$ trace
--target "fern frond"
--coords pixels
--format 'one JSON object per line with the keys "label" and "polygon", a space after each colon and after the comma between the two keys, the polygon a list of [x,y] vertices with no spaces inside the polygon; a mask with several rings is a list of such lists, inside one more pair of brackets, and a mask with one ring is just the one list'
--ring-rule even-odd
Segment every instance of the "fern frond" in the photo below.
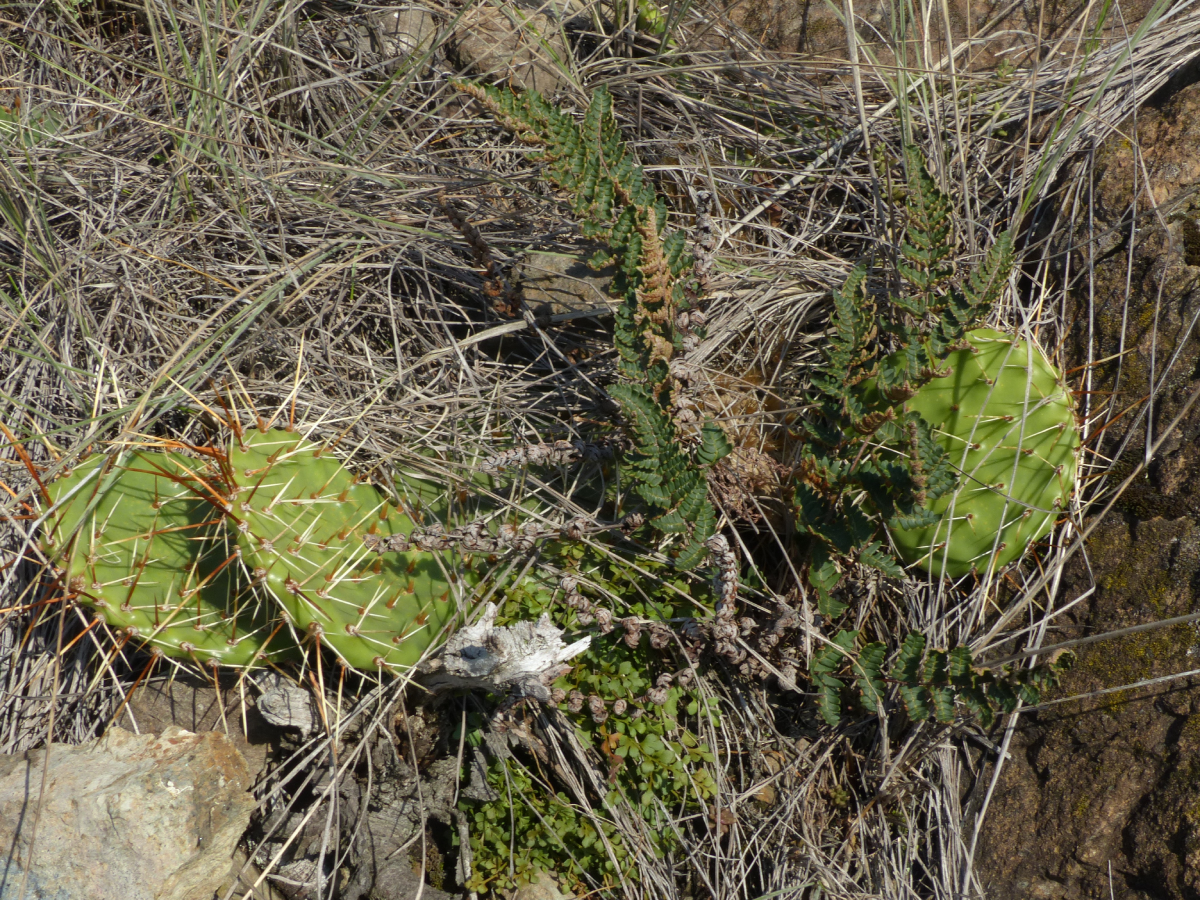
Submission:
{"label": "fern frond", "polygon": [[852,663],[863,706],[868,712],[877,713],[883,704],[886,690],[882,669],[887,653],[886,644],[876,642],[865,645]]}
{"label": "fern frond", "polygon": [[[983,318],[998,299],[1014,260],[1012,232],[1003,233],[959,288],[950,286],[955,243],[952,200],[941,190],[915,146],[904,149],[907,175],[906,222],[897,269],[906,289],[896,297],[868,290],[868,267],[860,263],[831,295],[832,305],[821,364],[810,380],[816,396],[813,411],[799,422],[802,442],[795,506],[798,530],[816,539],[810,545],[809,582],[828,606],[828,590],[813,579],[830,576],[830,562],[854,561],[898,578],[902,571],[877,535],[884,522],[895,528],[923,527],[937,520],[928,505],[956,487],[956,475],[949,458],[920,414],[905,410],[903,404],[933,378],[946,376],[946,359],[961,347],[966,331]],[[864,493],[870,500],[864,508],[856,498]],[[863,508],[871,511],[869,523],[861,521]]]}
{"label": "fern frond", "polygon": [[817,691],[817,706],[822,717],[830,726],[836,726],[840,723],[841,715],[841,691],[845,686],[843,682],[831,675],[818,675],[813,678],[813,684]]}
{"label": "fern frond", "polygon": [[831,644],[823,646],[814,653],[810,665],[810,677],[817,692],[817,702],[820,713],[828,724],[836,726],[840,721],[842,709],[841,692],[846,684],[832,674],[837,671],[849,660],[853,659],[854,651],[859,632],[842,630],[836,634]]}
{"label": "fern frond", "polygon": [[906,261],[899,266],[901,273],[909,283],[916,287],[927,308],[933,290],[950,276],[953,270],[947,261],[953,257],[954,247],[951,226],[952,206],[949,198],[938,187],[917,147],[910,145],[904,148],[909,175],[906,209],[909,221],[905,233],[909,241],[901,243],[901,257]]}
{"label": "fern frond", "polygon": [[859,562],[864,565],[877,570],[888,576],[899,578],[903,577],[903,570],[878,541],[873,541],[862,548],[859,553]]}
{"label": "fern frond", "polygon": [[[988,251],[983,261],[971,274],[964,285],[963,292],[969,304],[971,311],[981,318],[997,303],[1013,266],[1014,256],[1014,242],[1012,230],[1006,230],[997,239]],[[972,323],[964,323],[964,330]]]}

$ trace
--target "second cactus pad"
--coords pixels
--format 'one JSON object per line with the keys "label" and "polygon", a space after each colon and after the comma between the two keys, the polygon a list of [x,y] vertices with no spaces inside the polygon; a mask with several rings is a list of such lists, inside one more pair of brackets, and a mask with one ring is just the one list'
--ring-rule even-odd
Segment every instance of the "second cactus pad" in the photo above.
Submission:
{"label": "second cactus pad", "polygon": [[933,525],[909,530],[892,527],[892,539],[903,558],[935,574],[956,577],[1005,565],[1020,557],[1028,545],[1046,535],[1067,504],[1075,485],[1080,440],[1070,397],[1057,370],[1037,345],[983,327],[966,334],[972,349],[954,352],[945,362],[950,374],[928,382],[904,404],[906,409],[916,411],[933,427],[934,433],[958,473],[959,486],[929,504],[938,519]]}
{"label": "second cactus pad", "polygon": [[375,486],[359,482],[329,450],[290,431],[250,432],[232,446],[228,461],[234,488],[230,514],[246,564],[279,602],[298,629],[313,634],[350,666],[365,670],[409,667],[416,663],[439,636],[458,610],[450,582],[448,556],[416,551],[378,556],[364,547],[363,536],[409,534],[414,524],[409,516],[389,506]]}

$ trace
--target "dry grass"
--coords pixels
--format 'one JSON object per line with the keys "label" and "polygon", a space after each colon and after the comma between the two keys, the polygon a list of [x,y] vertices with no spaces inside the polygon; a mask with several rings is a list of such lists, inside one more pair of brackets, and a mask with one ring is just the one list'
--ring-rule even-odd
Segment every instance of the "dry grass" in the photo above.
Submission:
{"label": "dry grass", "polygon": [[[362,468],[419,464],[458,484],[498,445],[569,437],[610,416],[602,386],[613,377],[609,338],[601,321],[526,322],[495,311],[468,248],[436,200],[445,191],[479,228],[504,265],[530,249],[571,250],[576,230],[519,147],[447,86],[455,69],[446,50],[457,8],[434,6],[441,30],[432,50],[406,63],[344,50],[344,34],[370,7],[211,1],[55,3],[6,5],[0,20],[0,103],[11,111],[0,134],[0,419],[18,438],[0,447],[3,630],[0,634],[0,750],[14,753],[49,740],[82,742],[102,731],[141,667],[119,657],[79,609],[65,609],[44,581],[36,537],[38,494],[20,455],[25,453],[46,479],[90,449],[151,435],[203,439],[199,406],[230,390],[267,410],[295,394],[299,418],[352,436]],[[902,139],[919,142],[957,204],[963,266],[1013,220],[1037,233],[997,319],[1061,347],[1063,297],[1050,237],[1070,228],[1056,175],[1080,150],[1093,147],[1200,50],[1200,14],[1187,4],[1091,42],[1096,6],[1006,74],[969,65],[978,48],[946,37],[940,8],[907,8],[911,31],[886,35],[887,58],[864,46],[858,86],[844,61],[803,61],[769,52],[707,5],[689,6],[659,55],[633,49],[627,34],[578,34],[560,102],[581,110],[590,88],[609,85],[623,129],[687,228],[703,189],[720,198],[718,268],[710,294],[710,336],[692,358],[712,375],[713,392],[750,441],[785,456],[784,417],[798,408],[824,323],[824,298],[860,257],[893,255],[891,184]],[[988,738],[973,724],[880,728],[873,718],[835,732],[818,727],[803,697],[713,676],[705,682],[723,700],[722,726],[707,736],[726,775],[718,805],[735,813],[727,834],[705,822],[684,824],[685,852],[661,861],[646,853],[630,896],[817,897],[979,897],[971,861],[981,804],[963,809],[974,776],[964,762],[1005,743],[1013,725]],[[1031,600],[1053,590],[1088,508],[1112,495],[1086,495],[1037,568],[1015,571],[1003,615],[995,612],[996,584],[889,583],[858,577],[857,626],[884,639],[920,627],[935,645],[967,641],[982,653],[1038,646],[1048,625]],[[745,557],[763,568],[761,606],[794,589],[786,538],[766,518],[740,533]],[[553,718],[541,718],[582,798],[601,771]],[[329,738],[317,738],[265,792],[279,797],[288,776],[326,764]],[[364,686],[355,713],[377,728],[398,688]],[[634,844],[643,825],[626,811],[611,810]],[[767,781],[777,792],[773,805],[751,800]]]}

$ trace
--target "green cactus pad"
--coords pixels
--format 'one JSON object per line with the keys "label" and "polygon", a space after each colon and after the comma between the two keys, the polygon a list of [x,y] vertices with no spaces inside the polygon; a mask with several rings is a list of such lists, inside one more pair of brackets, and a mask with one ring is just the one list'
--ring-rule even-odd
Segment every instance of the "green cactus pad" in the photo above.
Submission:
{"label": "green cactus pad", "polygon": [[264,660],[263,643],[267,640],[271,659],[296,649],[277,617],[269,618],[251,590],[237,587],[235,548],[223,535],[223,522],[194,476],[198,462],[175,453],[134,452],[110,467],[108,456],[92,456],[47,489],[57,507],[47,521],[42,540],[44,550],[65,569],[64,583],[82,602],[97,610],[110,626],[151,649],[171,656],[232,666],[247,666]]}
{"label": "green cactus pad", "polygon": [[330,451],[292,432],[273,430],[247,433],[229,452],[229,467],[236,489],[229,514],[245,563],[274,596],[298,629],[316,635],[348,665],[364,670],[412,667],[438,638],[458,610],[449,578],[450,556],[416,551],[378,556],[364,547],[363,536],[371,532],[384,538],[412,531],[413,519],[388,505],[373,485],[358,482]]}
{"label": "green cactus pad", "polygon": [[1065,508],[1074,489],[1080,441],[1071,398],[1055,368],[1037,346],[984,327],[967,333],[973,349],[954,352],[945,363],[951,374],[930,381],[905,403],[905,409],[916,411],[932,425],[936,438],[959,473],[958,487],[928,504],[939,520],[928,527],[912,529],[890,528],[899,555],[929,571],[954,577],[1007,564],[1020,557],[1030,543],[1046,535]]}

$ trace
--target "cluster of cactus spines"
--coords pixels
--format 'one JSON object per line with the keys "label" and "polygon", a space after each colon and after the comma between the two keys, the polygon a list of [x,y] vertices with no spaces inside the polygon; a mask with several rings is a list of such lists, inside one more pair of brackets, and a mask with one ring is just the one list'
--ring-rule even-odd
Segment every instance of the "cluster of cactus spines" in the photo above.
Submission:
{"label": "cluster of cactus spines", "polygon": [[935,438],[959,473],[958,487],[927,504],[936,520],[917,528],[891,527],[892,540],[902,557],[935,574],[960,577],[972,571],[984,572],[1016,560],[1029,544],[1048,533],[1065,508],[1074,489],[1080,440],[1070,395],[1055,367],[1036,344],[984,328],[968,333],[969,348],[954,352],[946,361],[950,373],[927,382],[903,405],[933,425]]}
{"label": "cluster of cactus spines", "polygon": [[328,449],[288,431],[271,430],[264,433],[251,431],[233,444],[228,459],[232,508],[228,515],[235,528],[242,559],[257,581],[272,595],[297,629],[314,637],[348,665],[362,670],[404,668],[414,666],[458,610],[452,587],[452,560],[446,555],[415,550],[383,556],[370,551],[363,538],[370,534],[384,541],[415,529],[414,518],[390,505],[373,485],[358,481]]}
{"label": "cluster of cactus spines", "polygon": [[155,654],[229,666],[252,666],[296,651],[290,634],[253,592],[237,582],[236,547],[222,536],[222,517],[205,495],[206,486],[196,472],[197,461],[176,453],[132,452],[117,460],[94,455],[47,488],[51,502],[57,506],[43,532],[43,549],[65,569],[63,579],[71,595],[94,609],[120,637]]}
{"label": "cluster of cactus spines", "polygon": [[813,655],[810,671],[821,716],[835,727],[842,718],[842,698],[849,685],[834,673],[847,668],[863,711],[877,714],[885,704],[889,684],[895,684],[905,711],[914,722],[934,718],[944,725],[954,721],[959,701],[986,727],[992,726],[996,712],[1012,713],[1019,701],[1032,705],[1039,703],[1043,692],[1053,686],[1074,661],[1067,652],[1034,667],[996,670],[976,667],[970,649],[964,645],[947,650],[927,649],[927,639],[920,633],[908,633],[891,665],[885,671],[886,645],[875,641],[858,648],[859,632],[843,630]]}
{"label": "cluster of cactus spines", "polygon": [[[704,543],[716,533],[716,514],[709,500],[705,469],[732,449],[722,430],[712,421],[684,431],[674,410],[687,406],[679,402],[687,384],[679,375],[682,358],[697,343],[703,318],[693,307],[699,284],[689,276],[693,261],[685,252],[685,234],[665,231],[667,208],[622,140],[612,112],[612,98],[603,86],[595,92],[581,125],[545,101],[536,91],[520,93],[487,85],[461,83],[456,86],[482,103],[503,127],[515,133],[522,142],[541,146],[540,160],[550,180],[572,194],[572,205],[584,235],[608,244],[591,260],[595,266],[615,262],[620,270],[614,286],[625,298],[616,312],[615,343],[622,382],[608,389],[628,421],[634,446],[623,462],[637,494],[656,514],[648,521],[659,532],[683,538],[674,562],[681,569],[693,567],[710,555]],[[700,441],[693,451],[687,438],[698,430]]]}

